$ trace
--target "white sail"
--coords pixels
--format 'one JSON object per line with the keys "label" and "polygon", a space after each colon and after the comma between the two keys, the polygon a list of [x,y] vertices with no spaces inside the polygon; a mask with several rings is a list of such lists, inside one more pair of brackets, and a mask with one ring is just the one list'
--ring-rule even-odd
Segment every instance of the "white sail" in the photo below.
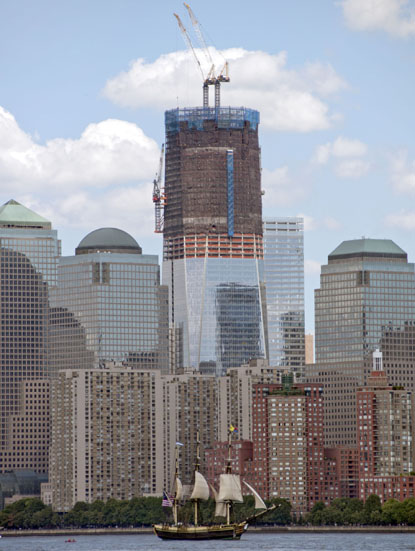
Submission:
{"label": "white sail", "polygon": [[222,502],[217,502],[215,507],[215,511],[214,516],[217,517],[226,517],[227,512],[226,508],[226,504]]}
{"label": "white sail", "polygon": [[224,502],[220,502],[218,498],[218,493],[212,485],[210,485],[216,504],[215,508],[215,512],[214,516],[216,517],[220,516],[221,517],[226,517],[226,505]]}
{"label": "white sail", "polygon": [[246,486],[247,486],[254,496],[255,500],[255,509],[267,509],[267,507],[262,499],[255,489],[247,483],[248,482],[243,481]]}
{"label": "white sail", "polygon": [[180,479],[178,478],[177,477],[175,481],[176,485],[176,489],[175,498],[177,500],[179,500],[183,498],[183,487]]}
{"label": "white sail", "polygon": [[195,470],[195,482],[193,490],[190,499],[193,500],[197,499],[206,500],[209,498],[209,488],[206,480],[203,475],[199,472]]}
{"label": "white sail", "polygon": [[219,496],[218,498],[219,502],[230,501],[241,503],[243,502],[240,479],[239,475],[233,474],[220,474],[220,483]]}

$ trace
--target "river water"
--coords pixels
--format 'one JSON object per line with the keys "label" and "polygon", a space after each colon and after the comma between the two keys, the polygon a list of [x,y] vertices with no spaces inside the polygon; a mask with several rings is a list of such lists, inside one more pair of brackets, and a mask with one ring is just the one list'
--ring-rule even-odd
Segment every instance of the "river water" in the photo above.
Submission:
{"label": "river water", "polygon": [[175,542],[163,541],[152,535],[130,535],[74,536],[77,542],[71,543],[64,542],[69,536],[27,537],[0,538],[0,551],[160,551],[222,551],[226,550],[239,551],[367,551],[398,551],[415,550],[415,534],[382,534],[378,533],[360,534],[303,534],[294,533],[288,534],[257,534],[248,532],[238,541],[207,541],[193,542],[179,541]]}

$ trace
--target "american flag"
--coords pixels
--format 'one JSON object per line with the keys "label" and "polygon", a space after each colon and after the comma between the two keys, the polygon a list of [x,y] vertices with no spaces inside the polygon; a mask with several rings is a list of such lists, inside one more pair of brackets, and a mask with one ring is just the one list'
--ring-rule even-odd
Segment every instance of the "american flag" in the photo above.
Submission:
{"label": "american flag", "polygon": [[163,492],[162,507],[173,507],[172,499],[171,498],[164,490]]}

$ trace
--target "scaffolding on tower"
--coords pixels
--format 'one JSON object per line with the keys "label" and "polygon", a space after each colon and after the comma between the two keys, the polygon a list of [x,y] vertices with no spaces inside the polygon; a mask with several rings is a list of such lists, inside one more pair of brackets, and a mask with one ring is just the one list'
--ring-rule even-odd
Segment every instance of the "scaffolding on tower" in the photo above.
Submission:
{"label": "scaffolding on tower", "polygon": [[163,168],[164,152],[164,143],[161,150],[159,165],[159,169],[153,182],[153,192],[152,196],[155,207],[155,233],[162,233],[164,228],[164,208],[167,203],[167,199],[164,190],[161,186],[162,172]]}

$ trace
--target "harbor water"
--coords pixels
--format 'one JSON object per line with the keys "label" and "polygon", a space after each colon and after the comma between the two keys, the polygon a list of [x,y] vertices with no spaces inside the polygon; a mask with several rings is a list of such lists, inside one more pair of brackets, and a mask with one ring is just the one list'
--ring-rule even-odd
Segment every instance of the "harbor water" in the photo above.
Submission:
{"label": "harbor water", "polygon": [[68,536],[26,537],[4,537],[0,539],[0,551],[160,551],[213,551],[217,550],[248,551],[316,551],[398,551],[415,550],[415,534],[353,533],[330,533],[318,534],[314,533],[266,534],[247,533],[238,541],[176,541],[162,541],[152,534],[136,535],[70,536],[77,541],[67,542]]}

